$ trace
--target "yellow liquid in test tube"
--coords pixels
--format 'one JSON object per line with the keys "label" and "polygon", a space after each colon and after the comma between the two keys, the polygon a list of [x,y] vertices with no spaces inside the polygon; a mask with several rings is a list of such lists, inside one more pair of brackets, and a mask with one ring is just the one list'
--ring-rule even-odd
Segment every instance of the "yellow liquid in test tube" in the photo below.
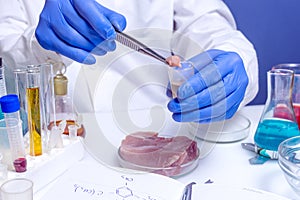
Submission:
{"label": "yellow liquid in test tube", "polygon": [[30,145],[30,155],[33,156],[37,156],[42,154],[42,144],[41,131],[40,110],[39,88],[27,88],[26,90],[28,117],[28,121]]}

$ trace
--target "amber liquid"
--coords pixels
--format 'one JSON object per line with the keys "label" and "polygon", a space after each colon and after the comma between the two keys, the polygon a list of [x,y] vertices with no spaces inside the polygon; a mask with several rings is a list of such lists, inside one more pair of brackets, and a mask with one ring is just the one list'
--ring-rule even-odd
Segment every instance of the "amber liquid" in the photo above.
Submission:
{"label": "amber liquid", "polygon": [[42,154],[42,144],[41,131],[40,110],[39,88],[27,88],[26,91],[27,108],[28,112],[28,123],[30,143],[30,155],[33,156],[37,156]]}

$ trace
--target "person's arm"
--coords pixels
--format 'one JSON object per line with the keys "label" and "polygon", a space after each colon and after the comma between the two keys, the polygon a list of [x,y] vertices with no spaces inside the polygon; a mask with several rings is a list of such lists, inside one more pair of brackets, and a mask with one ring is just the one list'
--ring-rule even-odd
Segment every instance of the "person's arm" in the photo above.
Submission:
{"label": "person's arm", "polygon": [[[258,67],[256,53],[254,47],[240,31],[236,30],[236,25],[233,17],[226,5],[220,0],[190,0],[183,2],[179,0],[175,0],[174,9],[174,28],[175,32],[172,47],[175,53],[182,55],[186,58],[191,58],[192,56],[194,61],[196,61],[198,55],[203,51],[214,49],[222,50],[217,54],[223,54],[222,51],[228,55],[214,55],[209,52],[206,56],[211,56],[211,61],[214,61],[216,70],[221,71],[222,63],[219,59],[227,58],[232,56],[232,60],[238,61],[233,65],[237,68],[228,69],[224,77],[219,77],[224,80],[227,102],[232,102],[230,106],[235,106],[234,111],[227,111],[231,112],[230,117],[234,114],[237,108],[247,104],[256,96],[258,89]],[[169,109],[176,114],[178,112],[182,118],[184,107],[184,103],[180,104],[180,103],[171,102],[172,105],[169,105]],[[201,105],[203,101],[198,99],[199,107],[193,109],[197,109],[203,111],[205,107],[218,107],[217,102],[213,103],[215,105]],[[232,82],[232,85],[230,82],[226,82],[229,78],[225,79],[223,78],[228,74],[236,77],[235,80],[240,79],[240,82]],[[230,93],[236,93],[240,93],[242,99],[238,99],[229,101]],[[237,84],[244,85],[245,88],[245,92],[241,92],[241,90]],[[228,85],[235,86],[237,88],[231,88],[229,93]],[[198,117],[200,122],[205,118]],[[195,66],[199,69],[205,66]],[[218,102],[222,99],[215,98]],[[198,95],[198,98],[202,97],[204,95]],[[196,92],[200,94],[200,91],[194,91]],[[234,52],[229,54],[226,52]],[[196,88],[201,90],[204,88]],[[240,75],[235,72],[241,73]]]}

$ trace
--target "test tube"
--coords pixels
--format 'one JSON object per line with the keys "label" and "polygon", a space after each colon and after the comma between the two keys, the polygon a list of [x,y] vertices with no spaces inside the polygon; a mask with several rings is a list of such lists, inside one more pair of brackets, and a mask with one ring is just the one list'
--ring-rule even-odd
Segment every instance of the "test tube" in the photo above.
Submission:
{"label": "test tube", "polygon": [[194,67],[192,63],[187,61],[182,61],[181,63],[181,67],[169,67],[169,79],[170,81],[172,94],[173,98],[176,98],[177,96],[177,92],[178,88],[192,76],[194,75]]}
{"label": "test tube", "polygon": [[20,119],[21,119],[23,123],[22,124],[23,136],[25,136],[28,131],[27,111],[26,104],[26,93],[27,75],[27,69],[25,68],[19,68],[21,69],[16,69],[14,70],[15,80],[15,87],[16,93],[18,97],[20,105],[20,111],[19,109]]}
{"label": "test tube", "polygon": [[[9,94],[11,95],[6,95],[2,97],[1,96],[0,102],[1,100],[1,107],[4,114],[4,115],[9,142],[13,162],[16,172],[22,172],[26,171],[26,165],[25,150],[23,137],[22,130],[22,122],[20,119],[19,111],[20,107],[20,104],[17,95],[13,94]],[[18,163],[17,165],[15,164]]]}
{"label": "test tube", "polygon": [[35,156],[41,155],[42,153],[42,144],[41,125],[40,104],[39,86],[40,84],[40,68],[38,67],[32,67],[27,69],[27,80],[26,97],[27,107],[28,119],[29,137],[30,155]]}

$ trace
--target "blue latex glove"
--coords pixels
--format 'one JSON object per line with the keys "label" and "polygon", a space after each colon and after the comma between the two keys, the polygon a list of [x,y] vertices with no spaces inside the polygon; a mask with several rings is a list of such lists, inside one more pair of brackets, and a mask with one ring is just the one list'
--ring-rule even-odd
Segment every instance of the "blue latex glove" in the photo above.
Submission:
{"label": "blue latex glove", "polygon": [[106,8],[101,5],[94,0],[46,0],[42,13],[40,15],[40,19],[35,34],[38,41],[43,48],[54,51],[81,63],[90,64],[96,63],[95,57],[91,54],[100,55],[104,55],[109,51],[113,51],[116,47],[115,40],[116,34],[115,29],[122,31],[126,26],[126,20],[124,16]]}
{"label": "blue latex glove", "polygon": [[233,52],[226,52],[219,50],[209,50],[190,59],[190,61],[194,64],[195,70],[195,75],[190,78],[183,84],[179,88],[177,92],[177,98],[171,100],[168,104],[168,108],[173,114],[173,120],[180,122],[194,122],[205,123],[214,121],[218,121],[231,118],[237,110],[244,97],[245,91],[248,84],[248,77],[245,70],[243,62],[239,55]]}

